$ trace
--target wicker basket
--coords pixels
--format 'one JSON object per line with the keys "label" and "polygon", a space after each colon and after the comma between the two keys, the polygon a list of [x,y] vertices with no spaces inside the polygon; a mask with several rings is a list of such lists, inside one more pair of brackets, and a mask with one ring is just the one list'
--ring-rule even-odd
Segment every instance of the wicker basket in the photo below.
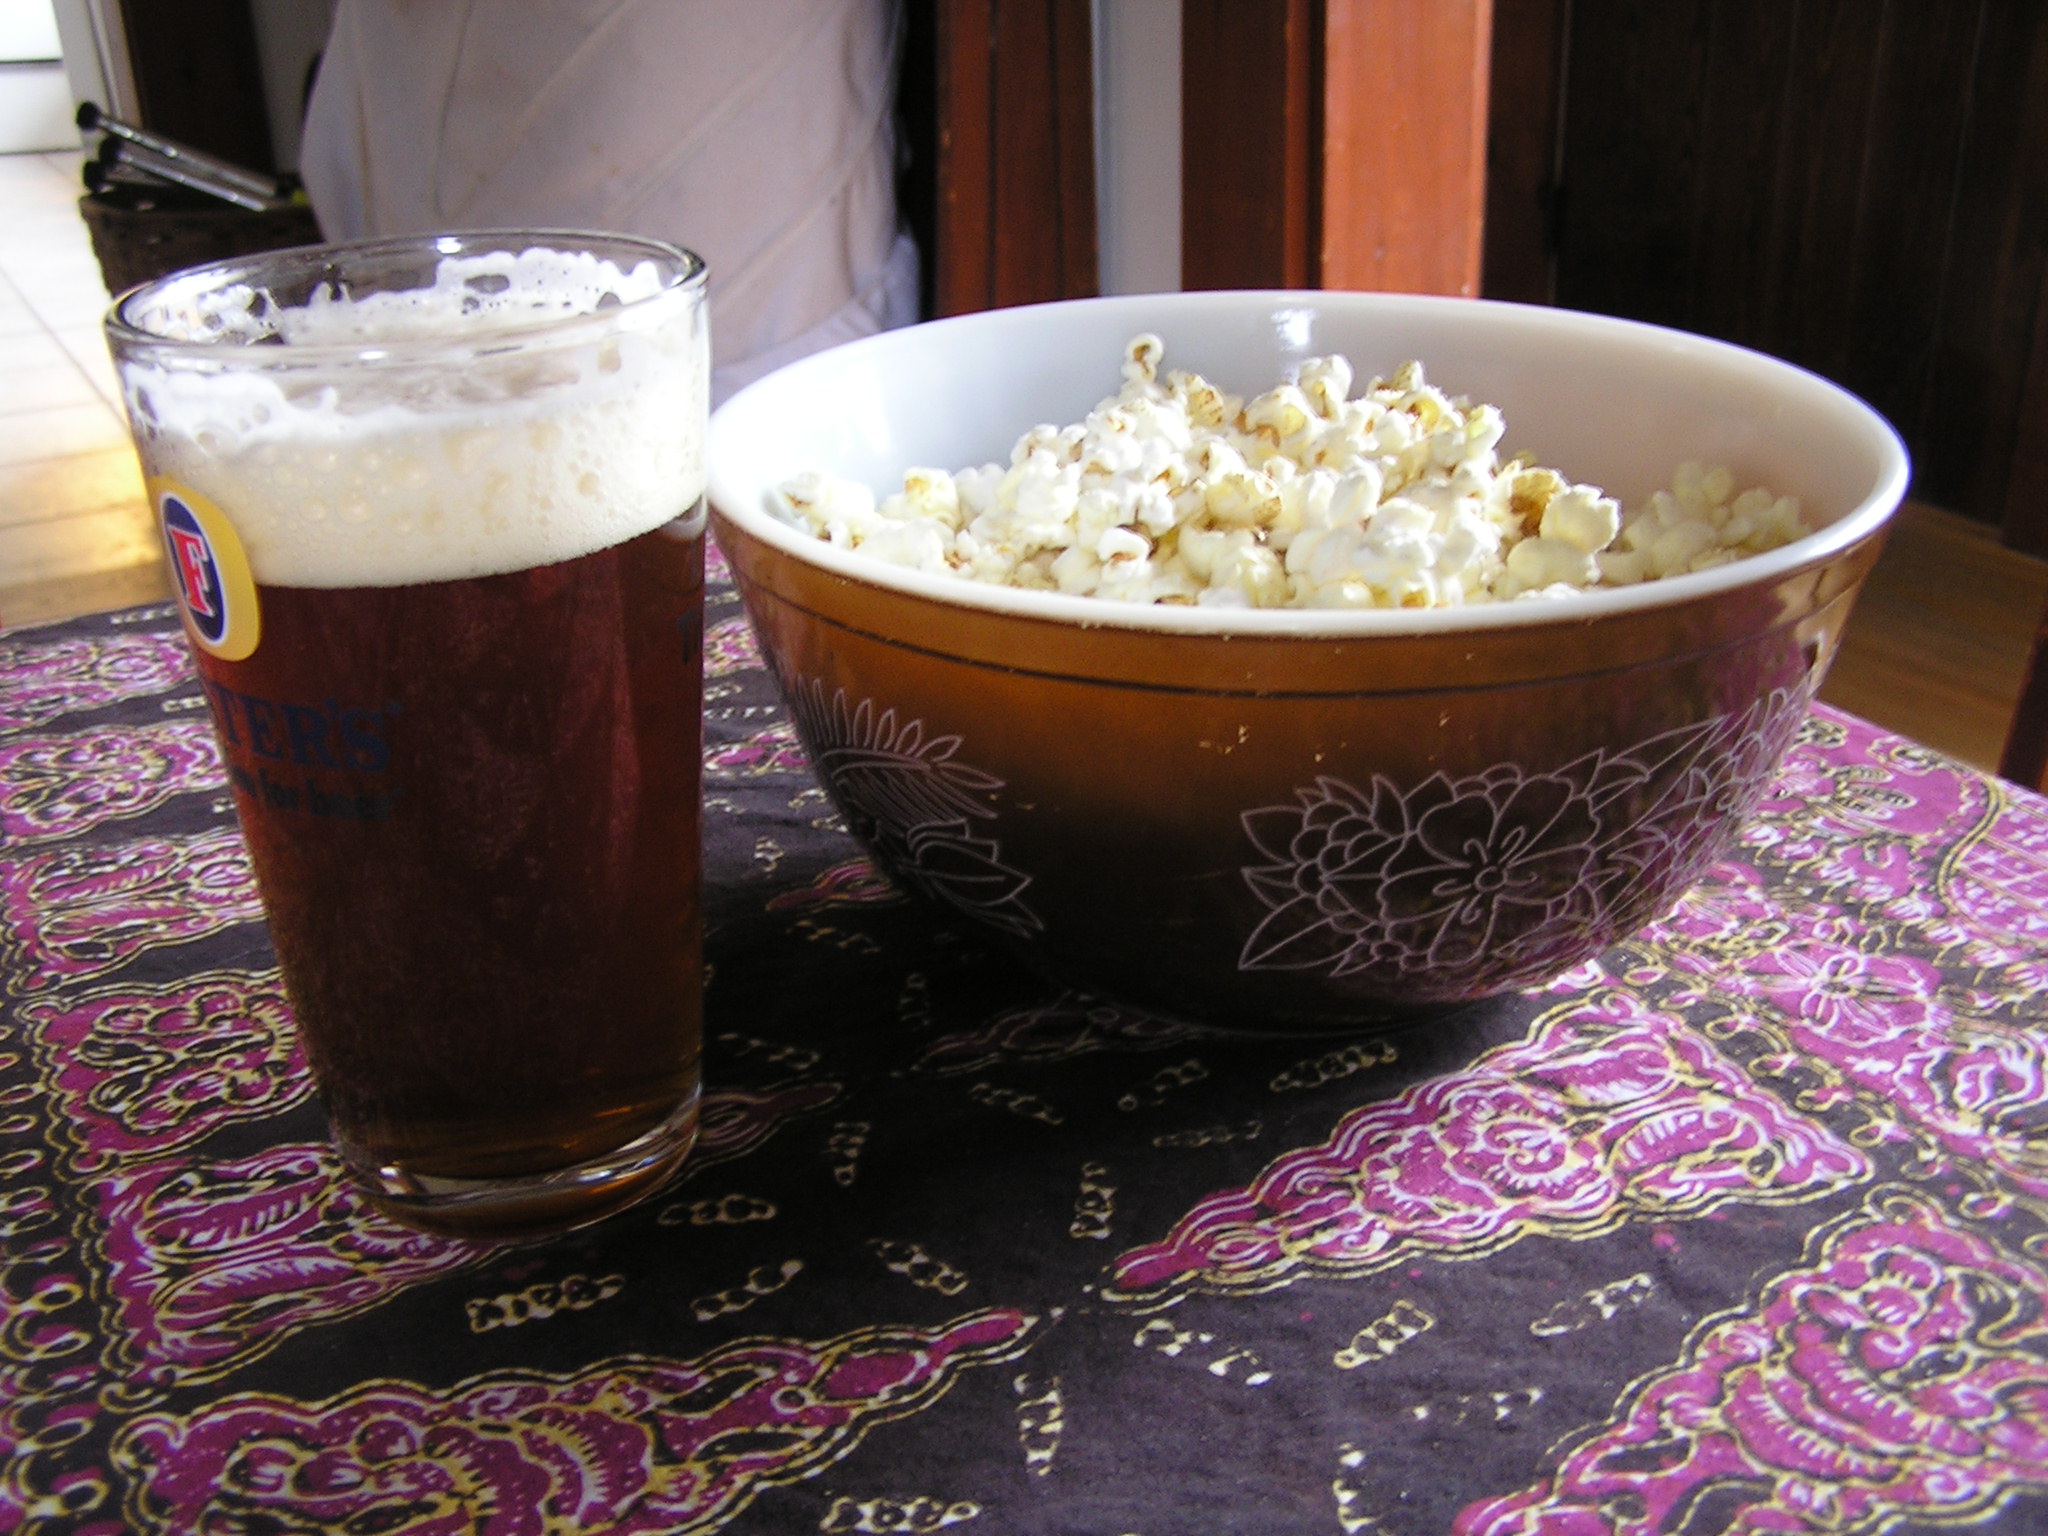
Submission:
{"label": "wicker basket", "polygon": [[155,193],[120,186],[81,197],[80,206],[109,294],[117,295],[134,286],[180,269],[240,255],[320,242],[321,233],[310,207],[296,206],[274,211],[248,211],[197,194]]}

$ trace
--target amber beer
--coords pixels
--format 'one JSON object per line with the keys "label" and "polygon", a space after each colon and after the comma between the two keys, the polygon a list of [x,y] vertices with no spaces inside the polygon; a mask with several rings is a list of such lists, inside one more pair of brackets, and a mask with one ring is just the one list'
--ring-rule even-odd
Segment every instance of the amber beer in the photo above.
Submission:
{"label": "amber beer", "polygon": [[233,663],[199,652],[199,666],[299,1025],[336,1130],[352,1156],[447,1178],[483,1179],[582,1162],[657,1128],[692,1094],[696,1070],[698,796],[690,767],[698,751],[702,530],[683,523],[568,562],[471,580],[331,591],[259,586],[266,637],[252,657]]}
{"label": "amber beer", "polygon": [[[334,315],[277,348],[133,340],[223,281],[125,300],[110,324],[173,575],[288,993],[347,1170],[383,1207],[415,1225],[498,1236],[575,1223],[618,1207],[660,1183],[695,1137],[700,1038],[699,798],[703,517],[697,449],[704,406],[701,263],[656,246],[679,280],[650,284],[640,250],[635,299],[608,305],[576,263],[482,261],[482,276],[548,287],[541,319],[513,308],[503,337],[441,390],[430,367],[349,401],[352,375],[379,376],[423,327],[442,349],[489,327],[439,313],[446,272],[391,324],[401,335],[379,359],[347,356],[390,317],[392,304],[343,321],[347,342],[331,357]],[[308,375],[267,394],[245,375],[298,346]],[[399,251],[435,270],[409,241],[330,252],[328,265]],[[231,354],[224,378],[176,368],[193,351]],[[666,303],[675,313],[617,327],[608,317]],[[622,255],[595,240],[617,275]]]}

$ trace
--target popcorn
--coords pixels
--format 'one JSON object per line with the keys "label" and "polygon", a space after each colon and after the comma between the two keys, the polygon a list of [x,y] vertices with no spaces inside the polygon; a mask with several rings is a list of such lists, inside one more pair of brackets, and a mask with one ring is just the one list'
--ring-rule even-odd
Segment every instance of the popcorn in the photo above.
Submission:
{"label": "popcorn", "polygon": [[1427,382],[1421,362],[1409,362],[1353,399],[1354,370],[1343,356],[1312,358],[1273,390],[1243,401],[1196,374],[1162,371],[1164,343],[1146,333],[1125,345],[1120,390],[1076,425],[1034,427],[1015,443],[1007,464],[907,471],[902,489],[877,503],[868,488],[813,471],[782,484],[771,509],[786,522],[834,545],[901,565],[991,583],[1132,602],[1230,607],[1411,608],[1545,598],[1699,571],[1788,543],[1810,532],[1797,501],[1759,487],[1738,492],[1730,469],[1687,461],[1643,506],[1628,512],[1597,488],[1573,483],[1557,470],[1496,456],[1506,425],[1498,408],[1448,396]]}

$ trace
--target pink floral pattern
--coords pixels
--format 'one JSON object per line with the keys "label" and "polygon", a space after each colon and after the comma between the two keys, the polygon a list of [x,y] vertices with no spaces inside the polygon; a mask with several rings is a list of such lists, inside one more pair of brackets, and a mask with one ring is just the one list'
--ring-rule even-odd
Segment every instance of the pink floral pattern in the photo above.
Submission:
{"label": "pink floral pattern", "polygon": [[260,920],[262,909],[242,839],[230,826],[198,836],[109,846],[70,846],[19,858],[0,858],[0,956],[11,965],[14,990],[34,993],[104,975],[143,952]]}
{"label": "pink floral pattern", "polygon": [[1769,1281],[1755,1303],[1710,1321],[1694,1335],[1681,1360],[1633,1389],[1609,1422],[1582,1439],[1540,1485],[1464,1509],[1454,1527],[1459,1536],[1604,1536],[1692,1529],[1877,1533],[1902,1520],[1948,1523],[1983,1515],[2023,1491],[2048,1489],[2048,1321],[2041,1315],[2048,1274],[1960,1227],[1923,1194],[1889,1190],[1820,1234],[1806,1263]]}
{"label": "pink floral pattern", "polygon": [[243,845],[236,831],[226,828],[185,839],[152,839],[110,846],[67,846],[14,859],[0,858],[0,957],[9,963],[14,990],[30,994],[81,982],[116,969],[144,951],[207,936],[235,924],[259,921],[262,913]]}
{"label": "pink floral pattern", "polygon": [[710,1530],[744,1511],[765,1486],[795,1481],[847,1455],[875,1425],[922,1410],[968,1370],[1017,1357],[1040,1320],[1009,1308],[960,1315],[939,1328],[875,1327],[816,1343],[749,1339],[690,1361],[631,1359],[605,1362],[569,1376],[505,1370],[435,1395],[403,1382],[372,1383],[323,1404],[250,1394],[228,1398],[188,1419],[145,1414],[125,1429],[115,1455],[134,1481],[133,1512],[142,1528],[169,1533],[238,1529],[363,1530],[390,1536],[430,1536],[461,1530],[519,1534],[576,1531],[594,1536],[678,1536]]}
{"label": "pink floral pattern", "polygon": [[1725,1027],[1770,1042],[1762,1063],[1822,1079],[1808,1095],[1825,1095],[1831,1086],[1863,1106],[1873,1125],[1892,1127],[1892,1135],[1923,1137],[1946,1153],[1959,1173],[1975,1181],[1987,1167],[2005,1191],[2030,1198],[2048,1211],[2048,1169],[2042,1168],[2038,1114],[2048,1095],[2048,1048],[2035,1021],[1956,1012],[1941,973],[1923,959],[1867,947],[1865,942],[1815,937],[1745,957],[1733,970],[1715,969],[1715,982],[1736,1000]]}
{"label": "pink floral pattern", "polygon": [[[201,1529],[1148,1530],[1162,1517],[1261,1531],[1457,1529],[1471,1536],[2025,1528],[2048,1504],[2048,1169],[2040,1126],[2048,1092],[2048,805],[1823,708],[1808,716],[1742,835],[1675,906],[1594,956],[1426,1032],[1300,1044],[1230,1042],[1041,985],[950,925],[924,923],[832,824],[730,598],[711,600],[713,860],[745,873],[708,903],[713,984],[700,1143],[672,1191],[640,1210],[556,1241],[487,1249],[407,1233],[361,1205],[314,1134],[309,1091],[173,634],[10,635],[0,676],[0,1529],[64,1536]],[[1622,808],[1723,807],[1776,726],[1739,718],[1540,772],[1276,787],[1245,856],[1279,907],[1242,889],[1271,960],[1355,967],[1536,955],[1552,928],[1618,911],[1625,882],[1702,856],[1679,836],[1613,841]],[[927,853],[923,879],[1016,918],[1033,893],[1001,846],[1000,786],[928,724],[816,693],[798,702],[808,740],[830,742],[843,805]]]}
{"label": "pink floral pattern", "polygon": [[311,1083],[276,972],[215,971],[164,984],[136,983],[25,1003],[20,1015],[38,1044],[74,1170],[90,1174],[134,1159],[157,1156],[201,1140],[225,1124],[269,1116],[301,1102],[311,1094]]}
{"label": "pink floral pattern", "polygon": [[836,864],[819,874],[809,885],[786,890],[769,899],[768,910],[778,912],[805,911],[834,906],[883,904],[903,900],[902,895],[865,857]]}
{"label": "pink floral pattern", "polygon": [[1241,1295],[1271,1290],[1311,1276],[1360,1277],[1426,1253],[1476,1257],[1534,1234],[1585,1237],[1632,1219],[1696,1216],[1730,1203],[1774,1204],[1815,1199],[1867,1178],[1870,1165],[1859,1149],[1760,1090],[1678,1020],[1618,991],[1558,1007],[1525,1039],[1395,1098],[1350,1111],[1323,1144],[1288,1153],[1267,1166],[1251,1185],[1209,1196],[1181,1218],[1164,1238],[1123,1252],[1111,1270],[1122,1296],[1134,1300],[1194,1288]]}
{"label": "pink floral pattern", "polygon": [[708,677],[724,677],[743,671],[758,670],[765,664],[752,626],[741,616],[735,616],[708,624],[705,633],[705,672]]}
{"label": "pink floral pattern", "polygon": [[336,1155],[326,1144],[286,1144],[251,1157],[218,1162],[195,1158],[163,1158],[106,1176],[97,1184],[107,1283],[118,1328],[117,1353],[141,1381],[160,1386],[210,1380],[268,1352],[300,1328],[331,1323],[379,1303],[411,1284],[473,1264],[488,1250],[407,1230],[381,1216],[343,1176]]}
{"label": "pink floral pattern", "polygon": [[187,719],[140,730],[103,726],[64,736],[0,743],[0,838],[21,843],[73,836],[109,822],[141,815],[181,793],[217,789],[225,783],[211,723],[202,719]]}
{"label": "pink floral pattern", "polygon": [[40,726],[64,716],[102,708],[126,699],[165,692],[191,679],[192,666],[183,633],[176,631],[135,633],[111,637],[59,637],[45,640],[27,632],[0,639],[0,732]]}
{"label": "pink floral pattern", "polygon": [[706,772],[712,774],[758,776],[799,771],[806,766],[807,760],[793,725],[788,720],[776,720],[737,741],[707,744],[703,759]]}

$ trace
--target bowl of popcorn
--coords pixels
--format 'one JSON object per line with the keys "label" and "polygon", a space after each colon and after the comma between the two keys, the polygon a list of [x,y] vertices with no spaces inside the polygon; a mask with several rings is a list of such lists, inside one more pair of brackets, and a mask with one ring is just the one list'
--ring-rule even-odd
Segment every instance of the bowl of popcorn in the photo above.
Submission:
{"label": "bowl of popcorn", "polygon": [[1295,1031],[1368,1027],[1547,982],[1661,915],[1731,845],[1804,717],[1908,477],[1906,453],[1887,423],[1851,395],[1790,365],[1722,343],[1599,316],[1467,300],[1325,291],[1131,296],[993,311],[891,332],[792,364],[749,387],[715,413],[708,446],[713,523],[797,732],[844,821],[894,881],[1072,985],[1166,1016],[1235,1029]]}

